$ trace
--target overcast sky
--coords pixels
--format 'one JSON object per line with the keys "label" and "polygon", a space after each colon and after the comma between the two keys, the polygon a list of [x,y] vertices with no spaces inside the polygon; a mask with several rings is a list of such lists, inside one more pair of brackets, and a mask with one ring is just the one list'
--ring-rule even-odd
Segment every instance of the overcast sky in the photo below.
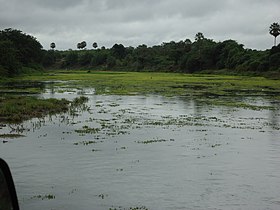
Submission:
{"label": "overcast sky", "polygon": [[7,28],[13,28],[21,30],[26,33],[35,36],[45,49],[49,49],[50,42],[55,42],[58,49],[76,49],[77,43],[85,40],[90,48],[93,42],[97,42],[99,46],[111,47],[116,43],[121,43],[127,46],[137,46],[141,44],[146,44],[149,46],[158,45],[164,42],[185,40],[187,37],[193,41],[196,33],[201,32],[208,38],[218,41],[223,41],[228,39],[232,39],[244,44],[246,48],[261,49],[271,48],[273,44],[273,38],[268,32],[270,24],[274,22],[280,22],[280,0],[0,0],[0,24],[1,30]]}

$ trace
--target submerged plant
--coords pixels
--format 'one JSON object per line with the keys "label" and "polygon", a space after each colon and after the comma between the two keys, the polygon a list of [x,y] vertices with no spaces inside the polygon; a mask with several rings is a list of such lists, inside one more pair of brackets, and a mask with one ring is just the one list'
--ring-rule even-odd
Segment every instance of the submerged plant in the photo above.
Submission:
{"label": "submerged plant", "polygon": [[81,134],[95,134],[99,132],[100,132],[101,129],[99,128],[91,128],[87,126],[83,126],[82,129],[76,129],[75,132]]}
{"label": "submerged plant", "polygon": [[51,194],[48,194],[44,195],[38,195],[31,197],[31,199],[38,198],[36,199],[46,200],[44,199],[50,200],[55,199],[55,195]]}
{"label": "submerged plant", "polygon": [[98,143],[95,141],[82,141],[80,142],[75,142],[74,145],[86,145]]}
{"label": "submerged plant", "polygon": [[156,139],[147,140],[141,141],[137,141],[137,143],[146,144],[155,143],[160,142],[175,141],[174,139],[167,140],[165,139],[160,139],[156,138]]}
{"label": "submerged plant", "polygon": [[14,134],[8,133],[10,134],[0,134],[0,138],[15,138],[26,137],[24,135],[18,134]]}

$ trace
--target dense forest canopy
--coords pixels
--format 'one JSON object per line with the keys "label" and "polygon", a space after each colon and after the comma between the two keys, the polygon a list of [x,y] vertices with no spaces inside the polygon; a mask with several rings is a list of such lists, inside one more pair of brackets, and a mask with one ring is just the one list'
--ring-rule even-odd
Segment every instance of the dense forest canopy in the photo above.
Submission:
{"label": "dense forest canopy", "polygon": [[87,44],[85,40],[77,44],[77,50],[55,51],[56,43],[50,43],[50,50],[43,50],[41,45],[36,38],[15,29],[5,29],[0,32],[0,75],[5,76],[13,76],[23,72],[27,68],[46,68],[85,69],[112,70],[143,71],[166,71],[191,73],[206,70],[213,71],[222,69],[231,72],[258,72],[275,71],[280,72],[280,44],[264,51],[248,49],[245,49],[243,45],[234,40],[228,40],[221,42],[217,42],[207,38],[200,32],[195,35],[195,41],[192,43],[190,39],[182,40],[178,42],[173,41],[159,45],[149,47],[144,44],[134,47],[126,47],[121,44],[115,44],[110,48],[101,47],[99,50],[97,43],[89,44],[93,49],[86,49]]}
{"label": "dense forest canopy", "polygon": [[20,73],[23,66],[28,66],[37,65],[41,63],[43,59],[43,55],[42,46],[36,39],[36,38],[21,32],[21,31],[9,28],[4,30],[0,31],[0,74],[3,75],[10,75],[8,76],[14,75]]}

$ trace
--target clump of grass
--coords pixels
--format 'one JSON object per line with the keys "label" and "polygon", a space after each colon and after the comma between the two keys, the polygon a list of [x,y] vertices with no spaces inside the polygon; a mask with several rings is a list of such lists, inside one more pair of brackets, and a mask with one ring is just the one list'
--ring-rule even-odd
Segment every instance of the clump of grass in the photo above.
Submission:
{"label": "clump of grass", "polygon": [[15,138],[26,137],[24,135],[18,134],[0,134],[0,138]]}
{"label": "clump of grass", "polygon": [[100,128],[90,128],[90,127],[85,125],[85,126],[82,127],[82,129],[76,129],[75,132],[81,134],[94,134],[100,132]]}
{"label": "clump of grass", "polygon": [[37,195],[32,197],[32,199],[37,198],[37,199],[46,200],[44,199],[50,200],[55,199],[55,195],[51,194],[48,194],[44,195]]}
{"label": "clump of grass", "polygon": [[138,206],[134,207],[124,208],[120,206],[118,207],[112,207],[108,209],[111,210],[148,210],[148,208],[144,206]]}
{"label": "clump of grass", "polygon": [[70,101],[63,99],[52,99],[54,98],[46,99],[42,99],[34,97],[26,96],[12,96],[8,97],[0,98],[0,123],[20,123],[26,120],[33,118],[40,118],[45,116],[54,114],[58,113],[67,112],[71,108],[78,106],[85,102],[87,98],[83,97],[75,98],[69,108]]}
{"label": "clump of grass", "polygon": [[73,107],[77,107],[82,105],[88,101],[88,98],[84,96],[81,96],[76,98],[71,102],[71,106]]}
{"label": "clump of grass", "polygon": [[69,101],[62,99],[61,100],[55,99],[39,99],[35,97],[26,97],[18,96],[16,97],[8,97],[0,100],[0,122],[9,123],[20,123],[26,120],[36,117],[42,117],[49,114],[53,114],[61,112],[67,112],[68,108]]}
{"label": "clump of grass", "polygon": [[146,144],[157,143],[161,142],[174,141],[174,139],[167,140],[165,139],[160,139],[156,138],[156,139],[147,140],[141,141],[137,141],[137,143]]}
{"label": "clump of grass", "polygon": [[75,142],[74,145],[88,145],[98,143],[95,141],[83,141],[79,142]]}
{"label": "clump of grass", "polygon": [[76,116],[78,112],[83,111],[89,111],[90,109],[90,107],[85,104],[88,100],[88,98],[84,96],[82,96],[75,98],[70,104],[69,108],[70,114],[71,115]]}
{"label": "clump of grass", "polygon": [[139,206],[141,207],[131,207],[128,209],[133,210],[148,210],[148,208],[144,206]]}

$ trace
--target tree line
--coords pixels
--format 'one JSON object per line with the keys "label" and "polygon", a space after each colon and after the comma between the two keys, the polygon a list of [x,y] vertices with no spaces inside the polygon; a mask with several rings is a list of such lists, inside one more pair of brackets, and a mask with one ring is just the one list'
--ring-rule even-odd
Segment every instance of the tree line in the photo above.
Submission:
{"label": "tree line", "polygon": [[[178,41],[165,42],[159,45],[149,47],[144,44],[134,47],[126,47],[121,44],[114,44],[111,48],[99,47],[95,41],[92,45],[93,49],[84,49],[88,44],[84,41],[77,44],[78,50],[71,50],[61,51],[55,50],[56,45],[53,41],[50,45],[51,50],[43,50],[41,44],[33,37],[15,29],[5,29],[0,32],[0,75],[9,76],[16,75],[28,69],[40,68],[61,69],[85,69],[108,70],[143,71],[162,71],[191,73],[198,72],[205,70],[209,71],[222,70],[229,72],[253,72],[260,73],[270,71],[275,71],[280,72],[280,44],[267,50],[259,50],[245,49],[243,45],[234,40],[226,40],[222,42],[217,42],[204,36],[201,32],[197,33],[193,42],[189,39]],[[269,33],[276,38],[280,33],[280,28],[278,23],[274,23],[270,26]]]}
{"label": "tree line", "polygon": [[173,41],[150,47],[144,44],[134,47],[126,47],[121,44],[115,44],[110,48],[103,47],[99,49],[74,50],[60,51],[50,50],[45,52],[44,66],[48,68],[54,68],[77,69],[81,68],[86,69],[113,70],[140,71],[167,71],[192,73],[204,70],[222,70],[244,72],[253,72],[280,71],[280,45],[274,46],[270,49],[262,51],[260,50],[245,49],[243,45],[233,40],[228,40],[221,42],[216,42],[211,39],[205,38],[203,33],[197,33],[194,42],[188,39],[177,42]]}

